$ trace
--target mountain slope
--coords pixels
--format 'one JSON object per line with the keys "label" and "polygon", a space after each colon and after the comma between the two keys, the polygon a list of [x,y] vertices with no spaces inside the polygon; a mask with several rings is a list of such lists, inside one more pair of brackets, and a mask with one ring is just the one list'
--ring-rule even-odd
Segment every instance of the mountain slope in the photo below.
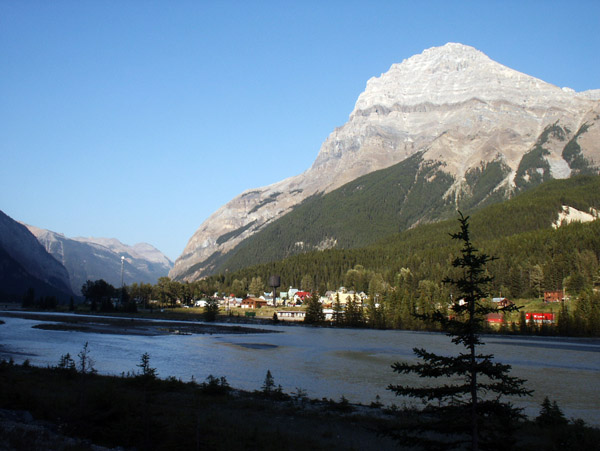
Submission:
{"label": "mountain slope", "polygon": [[[550,290],[560,288],[566,277],[573,274],[584,275],[591,280],[600,276],[600,176],[579,176],[565,180],[552,180],[506,201],[485,207],[472,214],[470,219],[472,238],[481,251],[499,257],[489,268],[495,278],[492,289],[508,294],[501,286],[511,287],[512,296],[530,295],[531,276],[538,269],[545,287]],[[367,291],[371,276],[375,272],[381,274],[387,283],[396,284],[398,275],[406,268],[410,269],[415,283],[425,279],[440,282],[448,273],[452,256],[457,254],[456,243],[449,239],[449,234],[457,231],[456,213],[451,219],[419,226],[387,237],[367,247],[351,249],[334,249],[310,252],[263,264],[251,266],[208,278],[205,283],[219,282],[221,286],[229,287],[234,279],[251,281],[255,276],[267,280],[272,273],[281,275],[282,286],[298,286],[305,276],[310,276],[319,289],[333,289],[341,286],[355,286],[360,291]],[[566,225],[565,214],[577,212],[593,222]],[[366,276],[348,281],[348,271],[360,266]]]}
{"label": "mountain slope", "polygon": [[11,298],[17,298],[23,295],[28,288],[33,288],[38,296],[55,296],[64,299],[72,295],[67,270],[46,251],[32,234],[22,225],[0,211],[0,295]]}
{"label": "mountain slope", "polygon": [[126,285],[136,282],[155,283],[159,277],[166,276],[173,265],[171,261],[159,251],[147,243],[140,243],[133,246],[126,245],[115,239],[105,238],[68,238],[61,234],[32,226],[27,226],[31,232],[51,255],[65,266],[70,276],[72,289],[75,293],[80,294],[81,287],[88,280],[94,280],[103,279],[114,286],[119,287],[121,283],[121,256],[125,257],[123,268],[123,280]]}
{"label": "mountain slope", "polygon": [[[421,155],[420,168],[438,167],[437,176],[452,180],[442,197],[454,203],[467,200],[475,206],[491,197],[498,199],[529,188],[551,178],[565,178],[578,173],[597,173],[600,160],[600,103],[595,92],[578,93],[554,86],[496,63],[472,47],[451,43],[444,46],[430,49],[392,66],[388,72],[368,81],[366,90],[360,95],[347,123],[333,132],[323,144],[315,162],[306,172],[273,185],[245,192],[222,207],[203,223],[192,237],[170,273],[171,277],[190,280],[209,274],[224,263],[225,256],[275,218],[283,216],[309,197],[328,193],[361,176],[403,161],[417,154]],[[482,169],[494,167],[500,170],[501,178],[490,172],[483,174]],[[438,203],[439,198],[424,201]]]}

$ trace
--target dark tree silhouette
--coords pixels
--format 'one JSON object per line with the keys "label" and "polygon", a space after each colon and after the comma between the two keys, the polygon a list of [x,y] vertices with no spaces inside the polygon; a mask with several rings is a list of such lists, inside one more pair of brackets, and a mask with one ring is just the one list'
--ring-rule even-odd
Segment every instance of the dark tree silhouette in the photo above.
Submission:
{"label": "dark tree silhouette", "polygon": [[389,385],[389,389],[397,395],[419,398],[427,404],[425,410],[416,424],[411,424],[399,429],[398,435],[407,443],[420,444],[428,449],[448,449],[468,442],[472,451],[481,448],[492,449],[496,446],[507,446],[510,434],[519,418],[523,417],[520,410],[508,402],[501,401],[502,396],[528,396],[532,392],[524,388],[524,380],[509,375],[511,366],[493,362],[492,354],[482,354],[477,350],[484,344],[479,337],[485,326],[485,317],[488,313],[517,310],[515,305],[501,308],[491,307],[482,302],[485,295],[485,287],[492,279],[486,272],[486,266],[493,258],[477,250],[471,242],[468,219],[459,212],[460,232],[450,235],[453,239],[461,241],[463,245],[460,256],[453,261],[453,267],[460,269],[458,278],[446,278],[445,282],[453,284],[457,291],[456,302],[451,306],[449,315],[441,311],[417,316],[421,319],[440,324],[455,344],[463,346],[466,350],[455,356],[445,356],[436,354],[414,347],[413,352],[422,361],[414,364],[396,361],[392,366],[394,371],[401,374],[415,374],[422,378],[446,379],[447,383],[431,386]]}
{"label": "dark tree silhouette", "polygon": [[204,316],[205,320],[210,322],[215,321],[218,315],[219,311],[219,306],[217,301],[213,298],[209,298],[206,302],[206,304],[204,308]]}
{"label": "dark tree silhouette", "polygon": [[322,305],[319,299],[320,297],[318,292],[313,292],[307,301],[306,315],[303,321],[308,324],[317,324],[321,323],[325,321],[325,315],[323,311]]}

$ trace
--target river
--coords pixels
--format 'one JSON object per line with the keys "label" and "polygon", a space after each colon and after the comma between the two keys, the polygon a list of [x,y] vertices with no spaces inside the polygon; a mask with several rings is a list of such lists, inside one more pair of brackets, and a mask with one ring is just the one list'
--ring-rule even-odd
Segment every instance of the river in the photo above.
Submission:
{"label": "river", "polygon": [[[371,403],[379,395],[383,403],[402,406],[403,402],[385,388],[390,384],[417,384],[418,378],[393,374],[390,365],[396,361],[415,361],[412,348],[422,347],[431,352],[453,355],[462,350],[443,334],[421,332],[318,328],[291,326],[259,326],[282,333],[140,336],[37,329],[32,327],[41,321],[4,317],[5,324],[0,326],[0,358],[13,358],[18,364],[27,359],[35,366],[56,365],[63,354],[69,353],[75,358],[87,341],[96,368],[100,373],[117,375],[137,371],[141,355],[146,352],[150,354],[150,363],[162,378],[173,376],[187,382],[193,378],[200,383],[209,375],[226,377],[232,387],[249,390],[260,390],[268,369],[287,394],[302,389],[311,398],[327,397],[338,400],[343,396],[351,402]],[[536,416],[545,396],[558,403],[568,418],[580,418],[589,424],[600,428],[600,339],[494,336],[483,336],[485,344],[481,352],[494,354],[495,360],[512,366],[511,375],[528,380],[525,387],[535,390],[533,397],[512,400],[530,416]]]}

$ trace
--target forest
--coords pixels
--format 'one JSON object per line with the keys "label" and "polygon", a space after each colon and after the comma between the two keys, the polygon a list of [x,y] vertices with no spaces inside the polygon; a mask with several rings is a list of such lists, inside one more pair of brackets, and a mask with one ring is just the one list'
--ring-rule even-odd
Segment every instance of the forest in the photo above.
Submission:
{"label": "forest", "polygon": [[[600,221],[567,223],[552,227],[564,205],[584,212],[600,210],[600,176],[579,176],[566,180],[553,180],[502,203],[488,206],[472,213],[471,220],[473,240],[480,250],[496,258],[487,267],[493,279],[489,287],[490,296],[514,299],[540,299],[545,291],[564,290],[571,304],[562,306],[562,329],[572,334],[598,335],[600,327]],[[283,287],[291,286],[321,293],[344,286],[348,289],[367,293],[372,303],[381,305],[379,317],[384,319],[383,327],[414,328],[409,313],[442,305],[451,299],[452,290],[441,282],[452,273],[451,261],[460,249],[448,237],[457,227],[454,219],[420,226],[359,249],[333,249],[303,253],[282,260],[215,275],[194,283],[207,292],[247,293],[251,284],[262,283],[265,290],[271,291],[264,283],[273,274],[280,275]]]}
{"label": "forest", "polygon": [[[88,282],[81,291],[95,309],[112,309],[110,300],[117,298],[132,311],[135,302],[148,306],[151,299],[164,306],[191,305],[194,300],[232,294],[239,297],[273,291],[266,283],[271,275],[280,275],[282,291],[290,287],[321,294],[342,288],[369,295],[363,306],[351,315],[339,315],[338,326],[414,329],[428,328],[414,316],[448,307],[456,293],[443,280],[455,276],[451,263],[461,249],[449,237],[458,228],[456,218],[417,227],[381,240],[367,247],[352,249],[334,249],[307,252],[276,261],[246,267],[237,271],[228,271],[192,282],[182,282],[163,277],[155,284],[135,283],[120,290],[100,281]],[[502,203],[491,205],[471,213],[470,220],[473,241],[480,251],[495,257],[486,267],[492,280],[487,289],[489,297],[505,297],[519,305],[542,298],[545,291],[564,290],[566,301],[553,307],[558,319],[552,328],[527,325],[519,312],[506,317],[503,331],[518,333],[557,333],[565,335],[600,336],[600,221],[555,224],[563,207],[568,206],[584,212],[600,210],[600,176],[579,176],[566,180],[552,180]],[[31,293],[26,297],[28,306],[34,304]],[[41,304],[53,304],[47,299],[41,299]]]}

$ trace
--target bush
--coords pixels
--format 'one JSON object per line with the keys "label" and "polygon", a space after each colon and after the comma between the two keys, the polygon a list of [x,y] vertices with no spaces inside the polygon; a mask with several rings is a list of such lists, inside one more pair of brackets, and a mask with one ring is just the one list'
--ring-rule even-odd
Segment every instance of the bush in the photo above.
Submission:
{"label": "bush", "polygon": [[202,393],[212,395],[226,395],[232,389],[224,376],[219,378],[209,375],[199,388]]}

